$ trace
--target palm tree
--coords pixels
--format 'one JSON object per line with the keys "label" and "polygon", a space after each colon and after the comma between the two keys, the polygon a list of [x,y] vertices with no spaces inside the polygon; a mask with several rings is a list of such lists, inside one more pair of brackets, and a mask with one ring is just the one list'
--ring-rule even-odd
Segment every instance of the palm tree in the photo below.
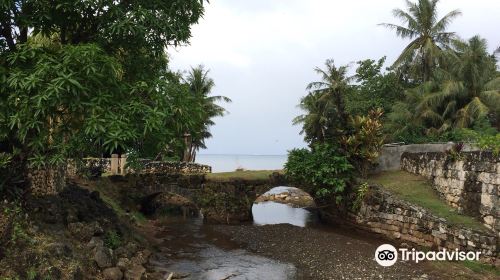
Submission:
{"label": "palm tree", "polygon": [[[488,54],[486,41],[478,36],[474,36],[466,42],[456,41],[453,44],[454,49],[446,54],[447,59],[452,67],[449,72],[442,72],[438,80],[425,83],[419,87],[408,91],[405,104],[397,104],[395,113],[390,116],[395,124],[400,123],[399,129],[402,131],[417,127],[422,127],[426,135],[439,135],[454,128],[469,128],[477,121],[483,118],[487,118],[492,122],[497,122],[500,115],[500,77],[496,71],[496,58],[492,55]],[[493,124],[498,127],[498,123]]]}
{"label": "palm tree", "polygon": [[293,121],[293,125],[301,124],[303,125],[300,134],[305,134],[305,138],[306,142],[313,143],[320,143],[325,141],[326,136],[326,132],[328,125],[329,119],[325,105],[317,100],[322,96],[316,93],[310,93],[301,99],[301,101],[298,107],[307,113],[296,117]]}
{"label": "palm tree", "polygon": [[400,9],[394,9],[392,14],[406,25],[404,26],[388,23],[382,23],[381,25],[394,30],[399,37],[412,40],[406,47],[394,63],[393,67],[399,66],[406,62],[411,61],[421,69],[421,75],[424,82],[430,80],[433,69],[437,64],[442,50],[448,48],[451,41],[455,36],[455,32],[447,32],[446,29],[453,19],[462,13],[458,10],[453,10],[440,19],[437,19],[437,4],[440,0],[420,0],[416,3],[406,0],[407,11]]}
{"label": "palm tree", "polygon": [[306,114],[299,116],[294,119],[294,124],[303,124],[302,133],[306,133],[305,140],[311,143],[318,142],[322,142],[328,139],[338,138],[344,134],[348,124],[348,115],[346,111],[344,96],[350,88],[349,82],[354,78],[347,76],[348,66],[344,66],[336,67],[333,60],[328,59],[325,64],[326,68],[324,70],[318,67],[314,69],[321,77],[321,81],[312,82],[305,88],[311,92],[306,97],[302,98],[299,107],[306,111]]}
{"label": "palm tree", "polygon": [[200,122],[194,125],[192,131],[185,133],[185,143],[186,149],[183,156],[183,161],[194,162],[196,157],[196,152],[201,148],[206,149],[205,140],[212,137],[209,128],[215,123],[212,118],[223,116],[227,113],[226,109],[216,103],[219,102],[231,102],[230,98],[223,96],[209,96],[215,84],[212,78],[208,76],[210,70],[205,70],[203,65],[199,65],[199,66],[191,68],[185,79],[185,81],[189,87],[190,93],[194,96],[195,100],[201,103]]}

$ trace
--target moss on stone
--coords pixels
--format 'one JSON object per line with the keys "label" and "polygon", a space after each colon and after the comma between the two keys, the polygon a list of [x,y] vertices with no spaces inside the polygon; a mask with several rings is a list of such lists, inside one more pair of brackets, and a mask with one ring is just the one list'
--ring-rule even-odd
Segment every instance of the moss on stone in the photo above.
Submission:
{"label": "moss on stone", "polygon": [[460,225],[474,229],[481,230],[485,230],[486,228],[483,224],[474,218],[466,215],[459,214],[456,209],[453,208],[440,199],[438,195],[433,189],[430,182],[423,177],[403,171],[387,171],[369,177],[369,183],[381,185],[386,189],[403,199],[416,204],[429,210],[435,215],[446,219],[450,224]]}

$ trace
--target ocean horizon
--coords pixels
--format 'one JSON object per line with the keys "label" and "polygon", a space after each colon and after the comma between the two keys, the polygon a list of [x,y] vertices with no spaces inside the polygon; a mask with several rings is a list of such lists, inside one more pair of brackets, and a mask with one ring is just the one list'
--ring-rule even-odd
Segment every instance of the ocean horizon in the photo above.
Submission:
{"label": "ocean horizon", "polygon": [[238,154],[198,154],[195,161],[197,163],[208,165],[212,167],[212,172],[229,172],[237,170],[235,169],[254,170],[278,170],[283,168],[287,158],[287,155],[260,155]]}

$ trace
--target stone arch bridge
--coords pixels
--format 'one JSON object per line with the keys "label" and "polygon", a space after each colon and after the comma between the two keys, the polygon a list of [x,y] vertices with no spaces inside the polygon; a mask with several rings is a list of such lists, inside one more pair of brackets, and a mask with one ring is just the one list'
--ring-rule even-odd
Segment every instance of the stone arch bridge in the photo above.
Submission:
{"label": "stone arch bridge", "polygon": [[203,175],[194,175],[158,173],[148,173],[146,174],[131,174],[124,176],[116,176],[113,180],[125,180],[127,188],[128,196],[136,198],[139,203],[163,193],[171,193],[179,195],[192,201],[202,213],[205,219],[210,222],[225,223],[237,223],[252,220],[252,214],[251,209],[254,202],[258,196],[277,186],[283,186],[288,184],[282,175],[274,174],[268,179],[243,180],[239,179],[225,180],[214,180],[208,179]]}

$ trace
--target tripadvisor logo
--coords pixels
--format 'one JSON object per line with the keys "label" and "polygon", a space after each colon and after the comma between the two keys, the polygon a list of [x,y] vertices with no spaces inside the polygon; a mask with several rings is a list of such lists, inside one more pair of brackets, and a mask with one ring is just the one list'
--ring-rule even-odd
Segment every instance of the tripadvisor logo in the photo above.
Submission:
{"label": "tripadvisor logo", "polygon": [[376,250],[375,255],[375,259],[379,265],[384,266],[384,267],[391,266],[395,264],[398,258],[398,254],[396,248],[393,246],[389,244],[384,244],[379,246]]}
{"label": "tripadvisor logo", "polygon": [[439,251],[430,251],[424,252],[413,249],[409,250],[405,248],[401,248],[398,250],[393,246],[389,244],[383,244],[378,247],[375,252],[375,259],[378,264],[385,267],[394,265],[398,259],[398,254],[402,261],[413,261],[417,263],[424,260],[435,261],[466,261],[464,260],[473,261],[478,261],[481,252],[469,252],[459,251],[458,249],[452,250],[443,249]]}

